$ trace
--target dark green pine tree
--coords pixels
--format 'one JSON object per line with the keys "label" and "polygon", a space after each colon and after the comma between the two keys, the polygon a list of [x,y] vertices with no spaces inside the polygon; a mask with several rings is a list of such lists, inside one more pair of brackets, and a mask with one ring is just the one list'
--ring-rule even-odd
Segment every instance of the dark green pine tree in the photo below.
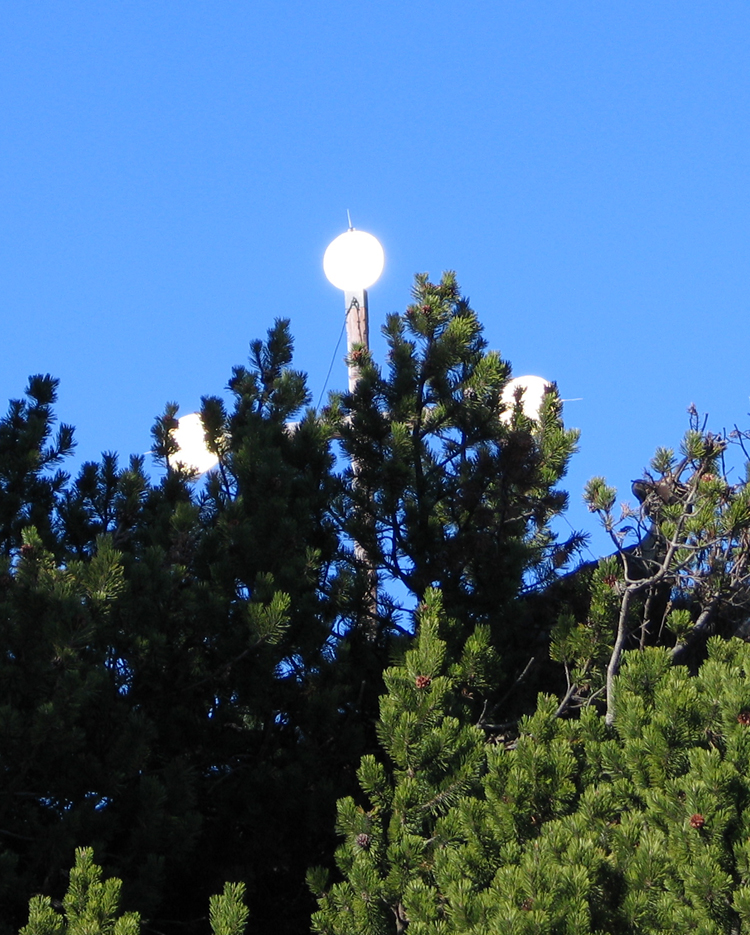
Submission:
{"label": "dark green pine tree", "polygon": [[581,542],[577,537],[559,545],[549,529],[550,520],[564,509],[568,496],[555,487],[564,474],[579,435],[561,426],[559,398],[554,390],[547,394],[538,423],[525,418],[519,404],[509,410],[501,398],[511,368],[495,351],[488,351],[481,324],[450,272],[435,285],[424,275],[417,276],[413,292],[414,300],[403,315],[389,315],[383,330],[388,344],[388,365],[384,372],[362,348],[351,352],[361,375],[354,393],[335,398],[330,413],[345,453],[354,465],[348,491],[351,504],[344,525],[354,541],[359,542],[386,585],[395,580],[420,601],[429,587],[440,587],[447,611],[466,621],[479,620],[494,624],[517,595],[522,581],[545,580]]}
{"label": "dark green pine tree", "polygon": [[[337,537],[328,506],[338,490],[325,427],[308,414],[292,432],[286,424],[309,400],[303,377],[290,368],[291,342],[286,322],[277,322],[266,341],[252,344],[250,368],[237,368],[230,383],[235,406],[226,413],[217,399],[204,400],[206,434],[221,456],[220,472],[202,490],[186,472],[171,469],[154,485],[137,457],[122,469],[113,454],[84,465],[74,482],[49,470],[66,445],[49,445],[54,383],[40,405],[13,404],[0,434],[16,440],[0,449],[0,477],[8,479],[6,553],[0,573],[0,882],[5,901],[4,922],[20,926],[25,903],[34,891],[61,898],[73,847],[94,845],[107,871],[123,879],[123,903],[159,927],[200,928],[209,896],[230,879],[245,881],[256,924],[296,932],[309,917],[311,904],[303,873],[332,850],[334,801],[349,788],[345,763],[355,763],[361,752],[361,727],[346,712],[347,693],[357,693],[332,677],[332,635],[338,618]],[[156,425],[157,454],[169,455],[173,408]],[[22,425],[39,407],[46,422],[26,431]]]}
{"label": "dark green pine tree", "polygon": [[[358,603],[354,602],[352,648],[357,672],[363,673],[365,719],[376,719],[381,668],[387,663],[388,638],[399,631],[399,603],[413,607],[431,586],[441,589],[446,613],[460,623],[452,637],[457,652],[478,623],[489,625],[492,643],[504,660],[504,675],[486,695],[475,694],[475,708],[488,724],[509,718],[497,708],[533,656],[537,662],[535,675],[541,678],[549,627],[548,618],[518,600],[551,582],[583,542],[577,534],[559,543],[549,524],[566,508],[567,495],[558,488],[579,434],[562,426],[560,400],[554,387],[545,396],[538,420],[525,417],[519,397],[509,406],[502,398],[511,373],[509,364],[488,348],[480,322],[450,272],[435,285],[424,275],[416,276],[412,303],[403,315],[389,315],[383,330],[387,343],[387,365],[381,368],[363,348],[354,347],[351,357],[361,375],[353,393],[334,396],[327,414],[349,465],[346,492],[339,506],[341,528],[358,548],[351,551],[351,563],[358,573]],[[379,606],[372,601],[372,573],[379,583]],[[511,701],[521,705],[524,699],[516,692]],[[357,633],[366,646],[357,651]]]}
{"label": "dark green pine tree", "polygon": [[[116,786],[123,778],[123,765],[139,742],[138,717],[122,709],[107,666],[111,609],[125,590],[121,558],[106,532],[94,538],[86,561],[69,553],[59,533],[59,511],[69,478],[57,466],[73,446],[72,429],[62,425],[52,441],[57,381],[41,376],[30,379],[26,401],[12,401],[7,415],[0,422],[0,512],[3,518],[0,564],[0,878],[1,927],[19,920],[29,894],[46,879],[52,886],[69,860],[80,831],[104,800],[96,788]],[[109,732],[120,738],[118,755],[104,755],[103,742]]]}
{"label": "dark green pine tree", "polygon": [[58,498],[69,477],[56,466],[74,449],[73,428],[62,423],[55,433],[53,408],[59,382],[48,375],[36,375],[29,380],[24,399],[11,400],[7,415],[0,421],[0,552],[7,558],[20,547],[22,530],[30,524],[35,527],[45,547],[54,550],[59,544],[53,528]]}
{"label": "dark green pine tree", "polygon": [[[341,486],[334,473],[329,430],[306,406],[310,399],[303,374],[291,369],[292,342],[287,321],[281,320],[269,332],[267,342],[252,342],[249,368],[236,367],[229,385],[235,404],[228,412],[219,398],[204,398],[202,414],[208,441],[220,457],[219,469],[209,480],[197,509],[189,569],[214,608],[207,665],[210,676],[197,692],[203,735],[199,766],[205,778],[197,805],[204,821],[196,852],[202,856],[175,882],[172,899],[177,904],[190,894],[197,911],[207,888],[216,889],[225,878],[245,879],[256,925],[295,932],[306,923],[311,907],[303,876],[308,866],[332,850],[332,820],[336,798],[351,785],[355,763],[362,749],[362,725],[348,713],[358,689],[334,675],[336,635],[343,597],[339,573],[339,538],[330,507]],[[205,647],[208,615],[202,611],[194,618]],[[178,756],[180,738],[169,731],[169,742]]]}

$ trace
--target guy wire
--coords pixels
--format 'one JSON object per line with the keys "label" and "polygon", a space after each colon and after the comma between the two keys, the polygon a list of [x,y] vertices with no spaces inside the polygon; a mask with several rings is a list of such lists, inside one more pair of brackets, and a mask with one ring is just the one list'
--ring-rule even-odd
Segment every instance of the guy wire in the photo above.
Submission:
{"label": "guy wire", "polygon": [[316,410],[320,410],[320,405],[328,383],[336,358],[343,334],[345,330],[346,326],[347,315],[345,314],[342,326],[331,360],[330,364],[316,408]]}

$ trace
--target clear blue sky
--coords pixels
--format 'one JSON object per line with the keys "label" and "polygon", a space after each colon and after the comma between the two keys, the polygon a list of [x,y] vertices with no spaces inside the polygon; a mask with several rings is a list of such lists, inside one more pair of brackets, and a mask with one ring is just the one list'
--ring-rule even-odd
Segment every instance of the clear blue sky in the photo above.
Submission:
{"label": "clear blue sky", "polygon": [[[512,362],[515,374],[536,373],[557,380],[563,397],[584,397],[566,406],[566,422],[582,429],[581,449],[568,476],[573,524],[592,530],[595,524],[579,503],[583,484],[590,475],[603,472],[626,495],[658,444],[676,444],[686,425],[685,408],[693,401],[716,428],[750,424],[749,205],[750,5],[744,0],[579,2],[284,0],[77,2],[4,0],[0,33],[0,400],[20,395],[30,372],[50,372],[62,379],[59,415],[77,427],[78,461],[114,449],[124,455],[149,449],[149,428],[167,400],[177,400],[185,413],[198,407],[201,394],[223,392],[233,364],[245,362],[249,339],[263,335],[275,316],[291,316],[301,366],[317,399],[340,330],[343,297],[324,278],[321,262],[326,244],[345,228],[347,207],[356,226],[378,235],[387,252],[386,273],[369,294],[377,354],[381,316],[405,308],[414,272],[454,269],[486,328],[489,343]],[[344,364],[338,360],[330,385],[345,386]]]}

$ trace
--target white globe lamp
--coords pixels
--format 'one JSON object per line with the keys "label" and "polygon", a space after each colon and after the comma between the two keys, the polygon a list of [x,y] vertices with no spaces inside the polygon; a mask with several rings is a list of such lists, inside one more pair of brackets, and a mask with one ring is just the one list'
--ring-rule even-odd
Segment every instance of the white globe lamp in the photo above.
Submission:
{"label": "white globe lamp", "polygon": [[210,451],[206,445],[204,428],[199,413],[195,412],[185,415],[178,419],[178,426],[171,433],[179,449],[169,459],[169,465],[174,468],[180,465],[185,469],[201,474],[205,473],[218,465],[219,460],[216,454]]}
{"label": "white globe lamp", "polygon": [[366,232],[351,228],[331,241],[325,252],[323,262],[325,275],[334,286],[345,292],[359,293],[369,288],[379,279],[384,267],[384,251],[377,238]]}
{"label": "white globe lamp", "polygon": [[511,420],[516,401],[516,392],[522,390],[521,405],[523,413],[529,420],[538,421],[543,399],[548,389],[552,386],[551,382],[541,377],[532,375],[525,375],[510,380],[503,389],[501,398],[506,407],[500,418],[503,423],[509,424]]}

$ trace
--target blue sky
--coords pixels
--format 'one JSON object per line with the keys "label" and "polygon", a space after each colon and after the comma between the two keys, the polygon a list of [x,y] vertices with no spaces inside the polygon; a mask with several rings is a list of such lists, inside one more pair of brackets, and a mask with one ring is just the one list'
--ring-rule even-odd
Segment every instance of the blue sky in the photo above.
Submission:
{"label": "blue sky", "polygon": [[[750,6],[745,2],[595,2],[323,0],[56,2],[4,0],[0,33],[0,400],[21,394],[29,373],[50,372],[61,379],[60,416],[77,427],[78,461],[108,450],[143,453],[149,446],[149,427],[168,399],[195,410],[202,394],[222,392],[232,368],[277,316],[291,316],[300,365],[317,400],[339,332],[344,302],[322,273],[323,249],[345,227],[348,208],[356,226],[378,235],[386,250],[386,270],[369,294],[376,352],[382,348],[377,325],[386,313],[405,308],[414,272],[454,269],[486,328],[489,343],[512,362],[515,374],[536,373],[557,381],[563,397],[583,397],[566,407],[566,422],[582,430],[581,447],[567,478],[574,526],[596,529],[579,500],[586,478],[602,472],[626,495],[657,446],[678,444],[692,401],[717,429],[749,425],[749,302]],[[329,385],[343,388],[347,374],[339,359]]]}

